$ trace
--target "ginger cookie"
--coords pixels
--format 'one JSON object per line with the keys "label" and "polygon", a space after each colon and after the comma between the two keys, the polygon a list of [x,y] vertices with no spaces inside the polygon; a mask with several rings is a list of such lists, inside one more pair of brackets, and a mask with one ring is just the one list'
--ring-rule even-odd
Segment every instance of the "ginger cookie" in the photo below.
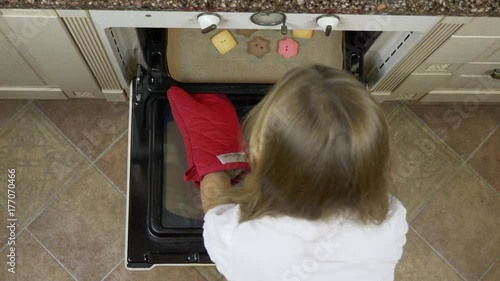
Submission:
{"label": "ginger cookie", "polygon": [[270,41],[263,38],[259,36],[257,36],[252,40],[247,42],[247,53],[255,56],[258,58],[260,58],[271,51],[270,46]]}

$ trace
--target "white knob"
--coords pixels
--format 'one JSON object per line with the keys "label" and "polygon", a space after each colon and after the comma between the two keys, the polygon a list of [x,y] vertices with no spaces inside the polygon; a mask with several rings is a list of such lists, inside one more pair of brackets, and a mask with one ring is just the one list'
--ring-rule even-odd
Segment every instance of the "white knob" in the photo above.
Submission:
{"label": "white knob", "polygon": [[340,21],[338,17],[334,15],[323,15],[319,17],[318,17],[316,21],[317,23],[325,33],[328,37],[332,29],[336,27],[339,23],[339,21]]}
{"label": "white knob", "polygon": [[202,33],[207,33],[213,30],[215,30],[221,19],[221,18],[218,14],[214,13],[201,13],[203,14],[199,14],[197,19],[201,29],[202,29]]}

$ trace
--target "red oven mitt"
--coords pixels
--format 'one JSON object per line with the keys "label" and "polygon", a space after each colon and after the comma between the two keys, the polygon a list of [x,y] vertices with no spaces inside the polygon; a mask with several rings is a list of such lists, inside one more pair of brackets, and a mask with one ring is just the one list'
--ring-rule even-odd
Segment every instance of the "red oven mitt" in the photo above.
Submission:
{"label": "red oven mitt", "polygon": [[184,181],[192,181],[198,188],[201,181],[206,174],[219,171],[229,171],[233,178],[232,183],[237,183],[242,177],[244,173],[250,169],[245,153],[242,147],[243,143],[238,118],[234,107],[228,98],[222,94],[189,94],[180,88],[175,86],[168,89],[167,95],[175,121],[182,135],[187,155],[188,169],[184,175]]}

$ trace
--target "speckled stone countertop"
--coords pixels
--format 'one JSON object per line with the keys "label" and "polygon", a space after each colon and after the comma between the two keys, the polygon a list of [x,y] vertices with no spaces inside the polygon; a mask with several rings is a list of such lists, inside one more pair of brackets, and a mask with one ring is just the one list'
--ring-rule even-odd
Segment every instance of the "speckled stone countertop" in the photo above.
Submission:
{"label": "speckled stone countertop", "polygon": [[331,0],[249,0],[245,1],[223,0],[111,0],[104,1],[78,0],[73,1],[65,0],[0,0],[0,8],[78,9],[98,9],[121,10],[153,10],[188,11],[229,11],[240,12],[273,11],[277,10],[290,13],[326,13],[349,14],[378,14],[401,15],[438,15],[461,16],[500,16],[500,0],[392,0],[388,1],[376,0]]}

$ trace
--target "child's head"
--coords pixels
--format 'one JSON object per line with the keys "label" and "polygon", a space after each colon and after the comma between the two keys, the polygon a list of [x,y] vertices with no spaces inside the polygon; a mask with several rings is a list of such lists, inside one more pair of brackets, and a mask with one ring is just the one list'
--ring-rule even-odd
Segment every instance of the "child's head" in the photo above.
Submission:
{"label": "child's head", "polygon": [[247,140],[252,171],[245,181],[243,188],[234,195],[235,201],[241,204],[241,220],[244,221],[268,215],[286,215],[310,219],[324,218],[336,214],[350,214],[364,222],[382,222],[388,213],[389,201],[384,173],[389,153],[388,129],[383,111],[368,93],[364,86],[348,73],[320,65],[294,69],[283,77],[251,112],[244,125],[245,136]]}

